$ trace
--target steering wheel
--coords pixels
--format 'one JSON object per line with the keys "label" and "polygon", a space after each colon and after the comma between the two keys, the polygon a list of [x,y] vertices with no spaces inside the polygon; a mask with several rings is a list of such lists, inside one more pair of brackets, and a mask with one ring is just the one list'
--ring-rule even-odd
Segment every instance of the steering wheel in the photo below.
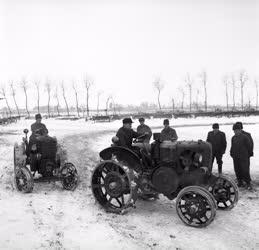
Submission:
{"label": "steering wheel", "polygon": [[[140,142],[140,139],[144,139],[146,136],[146,134],[142,134],[144,135],[141,135],[134,139],[133,142],[134,143]],[[141,142],[143,142],[142,140]]]}

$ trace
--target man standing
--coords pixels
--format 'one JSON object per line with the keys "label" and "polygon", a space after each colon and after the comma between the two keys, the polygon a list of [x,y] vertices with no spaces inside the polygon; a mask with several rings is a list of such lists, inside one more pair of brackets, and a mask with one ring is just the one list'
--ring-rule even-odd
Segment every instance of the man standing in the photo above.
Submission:
{"label": "man standing", "polygon": [[145,124],[144,125],[145,119],[143,118],[139,118],[139,122],[140,124],[137,128],[137,132],[140,134],[144,134],[146,133],[147,135],[145,139],[144,138],[143,142],[148,143],[149,143],[150,139],[152,135],[152,132],[149,126]]}
{"label": "man standing", "polygon": [[253,153],[254,144],[251,134],[243,130],[243,126],[242,122],[236,122],[236,124],[240,126],[242,130],[242,133],[247,136],[250,141],[251,145],[252,145],[252,149],[251,154],[249,157],[249,166],[250,164],[250,156],[251,158],[254,154]]}
{"label": "man standing", "polygon": [[136,138],[142,135],[136,132],[132,129],[132,125],[133,121],[132,122],[131,118],[124,118],[122,122],[123,122],[123,126],[118,130],[116,136],[118,139],[119,140],[115,143],[119,146],[130,148],[132,148],[132,142],[133,138]]}
{"label": "man standing", "polygon": [[251,182],[249,164],[249,157],[252,153],[252,146],[251,142],[247,136],[242,132],[242,126],[239,124],[235,124],[234,123],[233,128],[235,135],[232,137],[230,154],[233,159],[234,164],[234,168],[238,183],[238,186],[241,187],[243,186],[243,180],[246,184],[246,186],[248,190],[249,190],[253,189],[250,183]]}
{"label": "man standing", "polygon": [[221,174],[222,174],[222,166],[223,162],[222,159],[223,155],[225,152],[227,144],[226,139],[225,133],[219,130],[219,124],[217,123],[215,123],[212,125],[213,131],[210,131],[207,136],[207,142],[209,142],[212,146],[212,166],[215,159],[216,157],[216,161],[218,166],[218,173]]}
{"label": "man standing", "polygon": [[160,138],[161,142],[166,141],[175,141],[179,138],[178,137],[176,133],[175,129],[171,128],[169,125],[169,120],[167,119],[165,119],[163,123],[164,124],[164,128],[161,132]]}

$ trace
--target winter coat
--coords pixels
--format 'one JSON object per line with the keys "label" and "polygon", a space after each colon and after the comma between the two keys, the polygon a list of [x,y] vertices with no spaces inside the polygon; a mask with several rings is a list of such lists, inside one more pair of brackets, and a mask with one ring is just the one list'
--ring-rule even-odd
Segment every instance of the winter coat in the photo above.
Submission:
{"label": "winter coat", "polygon": [[225,133],[221,131],[219,131],[216,133],[213,132],[215,131],[210,131],[207,136],[207,140],[206,141],[210,143],[212,146],[212,151],[213,155],[221,155],[225,153],[226,147],[227,145]]}
{"label": "winter coat", "polygon": [[40,123],[35,122],[35,123],[32,124],[31,127],[32,134],[34,134],[38,132],[40,130],[41,130],[40,133],[40,134],[44,134],[49,132],[48,131],[45,125],[46,124]]}
{"label": "winter coat", "polygon": [[149,126],[145,124],[142,124],[138,126],[137,129],[137,133],[141,134],[148,133],[148,134],[144,140],[144,142],[149,142],[152,135],[152,132]]}
{"label": "winter coat", "polygon": [[172,128],[168,126],[169,127],[164,128],[161,132],[160,139],[161,142],[168,140],[171,141],[175,141],[179,138],[178,137],[176,133],[175,129]]}
{"label": "winter coat", "polygon": [[140,134],[136,132],[132,129],[128,129],[123,127],[121,127],[117,132],[116,136],[120,139],[119,140],[117,144],[119,146],[131,148],[132,146],[132,142],[133,138],[136,138],[141,135],[142,134]]}
{"label": "winter coat", "polygon": [[254,155],[253,151],[254,145],[254,144],[251,134],[245,131],[242,131],[242,133],[248,137],[252,146],[251,154],[250,157]]}
{"label": "winter coat", "polygon": [[231,144],[230,154],[232,158],[240,159],[249,158],[252,153],[252,144],[248,137],[242,133],[241,134],[235,135],[232,137]]}

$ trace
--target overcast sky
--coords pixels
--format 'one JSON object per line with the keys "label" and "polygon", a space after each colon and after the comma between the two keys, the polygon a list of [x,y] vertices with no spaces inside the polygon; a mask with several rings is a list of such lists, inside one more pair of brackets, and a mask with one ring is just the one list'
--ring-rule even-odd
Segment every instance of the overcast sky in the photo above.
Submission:
{"label": "overcast sky", "polygon": [[[184,76],[188,71],[195,79],[195,87],[200,88],[200,102],[203,98],[201,85],[198,75],[201,70],[206,70],[208,74],[209,104],[225,103],[222,78],[225,73],[236,72],[241,69],[246,69],[250,77],[248,85],[252,86],[254,76],[259,77],[259,65],[258,61],[259,51],[259,5],[257,0],[161,0],[157,1],[131,0],[80,0],[30,0],[0,0],[0,46],[1,50],[0,67],[0,83],[6,84],[13,79],[17,84],[22,76],[26,76],[28,80],[41,79],[43,85],[46,76],[55,84],[63,80],[70,91],[72,78],[80,82],[86,73],[95,82],[92,89],[93,97],[90,101],[92,106],[96,106],[96,94],[99,90],[103,90],[102,103],[110,93],[114,96],[115,102],[125,104],[131,103],[138,104],[144,101],[155,102],[155,91],[152,84],[156,76],[160,76],[165,85],[161,95],[161,104],[169,104],[172,97],[179,100],[178,86],[184,85]],[[246,93],[246,98],[254,99],[254,91],[250,86]],[[81,90],[80,98],[82,103],[84,96]],[[30,105],[37,105],[34,98]],[[30,95],[35,95],[31,88]],[[70,105],[74,104],[71,98]]]}

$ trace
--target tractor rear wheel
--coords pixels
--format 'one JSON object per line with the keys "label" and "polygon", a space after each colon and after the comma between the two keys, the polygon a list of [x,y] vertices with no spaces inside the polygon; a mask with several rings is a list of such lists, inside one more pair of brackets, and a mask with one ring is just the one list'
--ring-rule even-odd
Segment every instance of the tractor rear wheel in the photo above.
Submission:
{"label": "tractor rear wheel", "polygon": [[112,160],[108,160],[102,162],[98,164],[93,173],[91,183],[93,195],[99,204],[106,209],[107,212],[119,213],[123,213],[128,208],[133,206],[137,198],[137,189],[136,178],[133,170],[119,162],[116,162]]}

